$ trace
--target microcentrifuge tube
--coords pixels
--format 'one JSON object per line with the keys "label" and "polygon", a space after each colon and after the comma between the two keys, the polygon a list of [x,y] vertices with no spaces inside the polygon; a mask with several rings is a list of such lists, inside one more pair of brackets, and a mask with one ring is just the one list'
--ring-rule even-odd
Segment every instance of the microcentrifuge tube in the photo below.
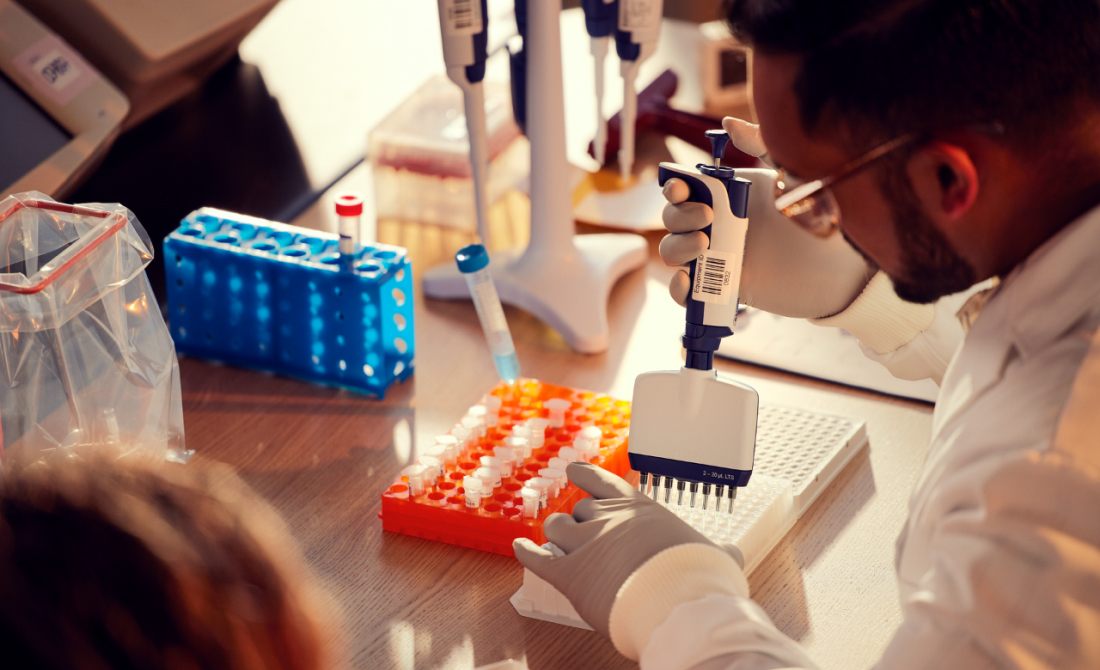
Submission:
{"label": "microcentrifuge tube", "polygon": [[[500,477],[505,477],[510,476],[510,463],[507,464],[499,458],[495,456],[482,456],[479,460],[481,466],[493,469],[500,473]],[[495,484],[494,487],[499,486],[499,484]]]}
{"label": "microcentrifuge tube", "polygon": [[566,462],[572,462],[585,460],[576,449],[569,447],[562,447],[559,451],[557,457]]}
{"label": "microcentrifuge tube", "polygon": [[419,464],[425,467],[425,477],[426,481],[433,483],[441,477],[443,472],[443,465],[442,460],[434,456],[423,455],[418,458]]}
{"label": "microcentrifuge tube", "polygon": [[435,439],[435,444],[443,449],[443,460],[448,464],[453,464],[457,458],[459,449],[459,441],[457,437],[451,434],[437,436]]}
{"label": "microcentrifuge tube", "polygon": [[548,489],[548,498],[556,498],[567,481],[567,478],[564,471],[556,468],[547,467],[539,470],[540,477],[549,481],[550,485]]}
{"label": "microcentrifuge tube", "polygon": [[466,429],[472,439],[480,439],[484,434],[485,429],[484,422],[482,419],[467,415],[462,419],[461,423],[462,427]]}
{"label": "microcentrifuge tube", "polygon": [[526,437],[513,436],[504,440],[504,444],[508,447],[512,449],[515,456],[514,460],[522,461],[528,458],[531,454],[531,448],[530,443]]}
{"label": "microcentrifuge tube", "polygon": [[529,518],[536,518],[539,512],[541,495],[539,491],[528,486],[524,486],[520,491],[520,496],[523,502],[523,516]]}
{"label": "microcentrifuge tube", "polygon": [[531,478],[526,482],[526,486],[539,492],[540,496],[540,507],[545,508],[550,497],[549,493],[554,483],[550,480],[541,476]]}
{"label": "microcentrifuge tube", "polygon": [[501,379],[510,384],[515,382],[520,376],[519,362],[503,310],[489,270],[489,256],[484,246],[480,244],[471,244],[459,250],[455,257],[458,267],[466,282],[498,373]]}
{"label": "microcentrifuge tube", "polygon": [[453,435],[458,442],[458,447],[459,451],[465,448],[466,444],[470,437],[470,431],[460,422],[453,427],[450,434]]}
{"label": "microcentrifuge tube", "polygon": [[440,463],[445,463],[446,459],[445,457],[446,451],[446,447],[437,443],[426,446],[420,453],[421,456],[430,456],[439,459]]}
{"label": "microcentrifuge tube", "polygon": [[502,404],[501,398],[490,394],[484,398],[482,404],[487,408],[487,422],[489,426],[495,426],[497,423],[499,418],[499,414]]}
{"label": "microcentrifuge tube", "polygon": [[463,486],[465,497],[465,503],[468,508],[475,508],[479,507],[482,494],[483,484],[481,479],[475,476],[465,476],[463,479]]}
{"label": "microcentrifuge tube", "polygon": [[573,447],[581,457],[581,460],[590,461],[594,460],[599,454],[599,442],[591,440],[582,436],[579,436],[574,440]]}
{"label": "microcentrifuge tube", "polygon": [[551,457],[547,463],[547,467],[565,472],[566,468],[570,461],[567,460],[560,457]]}
{"label": "microcentrifuge tube", "polygon": [[499,487],[502,483],[500,470],[492,467],[481,466],[475,470],[474,475],[484,483],[484,490],[490,491]]}
{"label": "microcentrifuge tube", "polygon": [[542,447],[544,443],[546,429],[549,425],[549,420],[542,418],[531,418],[526,423],[529,432],[528,439],[533,449],[538,449]]}
{"label": "microcentrifuge tube", "polygon": [[424,465],[409,465],[401,471],[402,477],[406,478],[408,483],[410,496],[417,496],[423,494],[425,487],[424,477],[426,469]]}
{"label": "microcentrifuge tube", "polygon": [[495,457],[500,461],[502,468],[502,476],[507,477],[511,477],[516,458],[514,450],[508,446],[499,446],[494,448],[493,452]]}
{"label": "microcentrifuge tube", "polygon": [[552,427],[561,427],[565,425],[565,413],[571,408],[572,404],[567,400],[560,398],[553,398],[546,400],[543,404],[548,412],[549,425]]}
{"label": "microcentrifuge tube", "polygon": [[472,406],[467,410],[466,415],[479,419],[488,425],[488,418],[489,410],[484,404],[477,404]]}

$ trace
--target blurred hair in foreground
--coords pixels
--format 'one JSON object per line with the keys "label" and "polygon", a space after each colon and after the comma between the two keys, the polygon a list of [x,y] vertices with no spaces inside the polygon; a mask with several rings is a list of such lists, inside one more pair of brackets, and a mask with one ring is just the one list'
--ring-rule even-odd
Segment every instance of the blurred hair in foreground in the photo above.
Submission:
{"label": "blurred hair in foreground", "polygon": [[315,584],[282,520],[227,467],[182,466],[139,458],[95,453],[64,457],[56,456],[25,466],[7,465],[0,476],[0,648],[6,668],[29,667],[44,669],[155,668],[209,670],[249,668],[321,669],[333,666],[332,648],[339,629],[332,605]]}

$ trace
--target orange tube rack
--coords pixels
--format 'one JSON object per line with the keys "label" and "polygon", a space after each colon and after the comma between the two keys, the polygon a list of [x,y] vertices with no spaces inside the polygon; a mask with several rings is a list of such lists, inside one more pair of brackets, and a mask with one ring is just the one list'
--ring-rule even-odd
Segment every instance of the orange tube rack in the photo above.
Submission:
{"label": "orange tube rack", "polygon": [[[595,426],[601,430],[598,453],[590,461],[616,474],[625,475],[629,470],[627,447],[631,404],[603,394],[554,385],[531,379],[521,379],[514,385],[500,384],[488,394],[500,399],[500,408],[494,425],[489,426],[482,437],[468,440],[456,457],[442,466],[442,474],[414,495],[407,477],[402,476],[382,493],[381,515],[383,530],[511,556],[513,539],[526,536],[538,544],[546,542],[541,525],[547,516],[556,512],[571,512],[576,502],[587,495],[569,482],[557,495],[549,498],[534,518],[524,516],[520,489],[566,447],[573,445],[575,436],[586,426]],[[482,498],[477,508],[467,508],[462,485],[464,477],[476,471],[482,456],[492,456],[494,447],[503,445],[515,426],[533,418],[548,418],[549,412],[544,402],[559,397],[572,403],[564,416],[564,426],[546,428],[542,446],[532,450],[529,456],[514,463],[510,476],[501,477],[501,484]]]}

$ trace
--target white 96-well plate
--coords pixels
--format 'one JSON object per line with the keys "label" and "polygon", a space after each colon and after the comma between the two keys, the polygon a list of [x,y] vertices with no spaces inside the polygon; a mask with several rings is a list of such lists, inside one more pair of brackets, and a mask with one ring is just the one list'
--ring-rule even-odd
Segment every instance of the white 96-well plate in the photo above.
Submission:
{"label": "white 96-well plate", "polygon": [[[782,538],[850,460],[867,445],[865,424],[851,419],[802,409],[774,406],[761,406],[759,415],[754,470],[750,483],[739,492],[731,515],[724,500],[720,511],[713,509],[713,500],[708,510],[675,504],[676,496],[667,505],[662,494],[658,501],[718,545],[734,545],[744,557],[746,573],[750,573]],[[542,579],[525,569],[523,584],[510,600],[517,612],[524,616],[582,628],[589,628],[564,596]]]}

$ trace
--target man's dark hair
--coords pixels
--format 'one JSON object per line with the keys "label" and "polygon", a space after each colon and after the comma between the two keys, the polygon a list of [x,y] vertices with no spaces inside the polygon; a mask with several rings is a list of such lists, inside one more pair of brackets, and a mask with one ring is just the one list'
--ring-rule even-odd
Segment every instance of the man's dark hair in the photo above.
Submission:
{"label": "man's dark hair", "polygon": [[863,146],[906,132],[934,131],[974,123],[1001,121],[1010,144],[1039,148],[1047,135],[1073,121],[1083,105],[1100,105],[1100,0],[732,0],[727,7],[733,33],[761,54],[802,56],[803,62],[795,87],[803,127],[812,134],[823,120],[836,124],[849,142]]}

